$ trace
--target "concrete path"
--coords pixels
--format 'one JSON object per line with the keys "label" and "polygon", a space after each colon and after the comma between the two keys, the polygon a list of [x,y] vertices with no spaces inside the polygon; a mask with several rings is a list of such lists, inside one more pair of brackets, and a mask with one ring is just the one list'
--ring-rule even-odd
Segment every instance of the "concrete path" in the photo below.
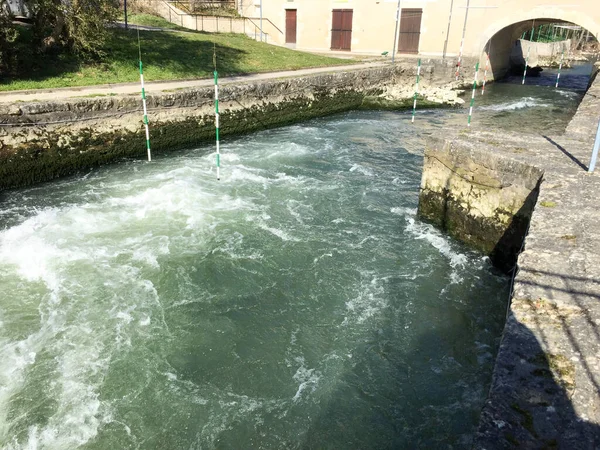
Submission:
{"label": "concrete path", "polygon": [[[36,101],[53,100],[86,96],[119,95],[140,94],[140,82],[131,83],[113,84],[67,88],[31,90],[0,92],[0,103],[7,103],[23,101]],[[372,62],[339,66],[333,66],[255,74],[220,78],[219,85],[244,82],[253,82],[274,79],[288,78],[316,74],[350,71],[376,67],[382,67],[390,63],[382,62]],[[164,91],[211,86],[214,82],[212,77],[207,79],[168,81],[146,82],[145,89],[148,94]]]}

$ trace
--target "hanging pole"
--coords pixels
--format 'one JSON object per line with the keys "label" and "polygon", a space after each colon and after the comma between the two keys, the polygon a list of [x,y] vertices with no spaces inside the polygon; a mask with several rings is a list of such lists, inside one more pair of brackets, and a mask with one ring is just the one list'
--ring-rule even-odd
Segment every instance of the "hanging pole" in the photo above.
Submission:
{"label": "hanging pole", "polygon": [[470,127],[471,125],[472,115],[475,98],[475,94],[477,85],[479,66],[479,61],[476,65],[475,70],[474,80],[473,87],[472,95],[469,112],[468,121],[468,126]]}
{"label": "hanging pole", "polygon": [[465,17],[461,42],[457,65],[456,72],[456,81],[458,81],[460,73],[462,58],[463,51],[464,47],[464,43],[466,32],[468,16],[470,3],[470,0],[467,0],[467,4],[466,8]]}
{"label": "hanging pole", "polygon": [[392,57],[392,63],[394,63],[395,59],[397,40],[398,42],[398,32],[400,15],[401,7],[401,0],[398,0],[396,18],[395,30],[394,35],[394,39]]}
{"label": "hanging pole", "polygon": [[141,47],[139,33],[139,27],[137,30],[138,39],[139,61],[139,68],[141,84],[141,93],[143,108],[143,122],[145,127],[146,141],[147,153],[148,161],[151,162],[151,153],[148,120],[147,112],[146,97],[144,83],[143,72],[143,68],[141,54]]}
{"label": "hanging pole", "polygon": [[451,0],[450,10],[449,15],[448,24],[445,42],[444,43],[443,56],[443,60],[445,60],[447,49],[447,45],[448,43],[452,17],[453,9],[453,1],[455,0]]}
{"label": "hanging pole", "polygon": [[415,90],[413,107],[412,118],[411,122],[414,123],[416,111],[417,100],[419,89],[420,74],[421,68],[421,60],[419,57],[418,62],[417,73]]}
{"label": "hanging pole", "polygon": [[564,48],[561,55],[561,58],[558,71],[557,76],[555,87],[556,88],[560,87],[559,86],[559,82],[562,68],[564,57]]}
{"label": "hanging pole", "polygon": [[489,66],[490,61],[489,57],[489,53],[491,50],[491,38],[488,44],[488,48],[486,52],[486,63],[485,67],[483,83],[482,90],[481,94],[484,95],[485,94],[485,90],[487,79],[487,74]]}
{"label": "hanging pole", "polygon": [[592,155],[588,171],[590,173],[594,172],[600,147],[600,122],[599,122],[594,146]]}
{"label": "hanging pole", "polygon": [[523,85],[525,84],[527,71],[528,62],[529,60],[531,47],[533,43],[535,26],[535,21],[534,19],[532,26],[531,34],[529,43],[528,45],[527,56],[525,60],[525,67],[523,75],[522,84]]}
{"label": "hanging pole", "polygon": [[526,80],[526,76],[528,63],[529,57],[530,56],[531,42],[530,42],[528,46],[527,56],[525,60],[525,67],[522,80],[522,85],[524,85]]}
{"label": "hanging pole", "polygon": [[220,153],[219,130],[219,103],[218,80],[218,76],[216,62],[216,43],[214,44],[213,55],[214,76],[215,96],[215,119],[216,141],[216,164],[217,180],[220,180]]}

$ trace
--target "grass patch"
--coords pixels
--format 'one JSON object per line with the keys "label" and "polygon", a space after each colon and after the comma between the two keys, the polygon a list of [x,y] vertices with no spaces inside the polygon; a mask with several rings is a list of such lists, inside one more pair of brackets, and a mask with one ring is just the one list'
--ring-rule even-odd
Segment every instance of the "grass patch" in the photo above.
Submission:
{"label": "grass patch", "polygon": [[[165,29],[178,30],[191,31],[188,29],[172,23],[161,17],[150,14],[142,13],[137,13],[135,14],[128,14],[128,24],[144,26],[161,28]],[[121,16],[119,20],[124,21],[124,16]]]}
{"label": "grass patch", "polygon": [[577,237],[574,235],[565,235],[561,236],[561,239],[570,241],[575,240],[576,240]]}
{"label": "grass patch", "polygon": [[543,201],[539,203],[541,206],[549,208],[553,208],[557,206],[556,202],[552,201]]}
{"label": "grass patch", "polygon": [[[140,31],[144,77],[146,81],[195,79],[210,78],[213,72],[213,47],[216,46],[218,71],[220,76],[226,76],[348,64],[348,60],[305,53],[254,41],[243,34],[220,33],[151,31]],[[32,55],[21,67],[22,76],[0,81],[0,91],[69,87],[119,83],[139,81],[137,30],[110,29],[110,38],[103,48],[107,55],[102,61],[88,62],[79,60],[73,55],[64,53],[46,56]],[[21,33],[20,40],[27,39],[28,33]]]}

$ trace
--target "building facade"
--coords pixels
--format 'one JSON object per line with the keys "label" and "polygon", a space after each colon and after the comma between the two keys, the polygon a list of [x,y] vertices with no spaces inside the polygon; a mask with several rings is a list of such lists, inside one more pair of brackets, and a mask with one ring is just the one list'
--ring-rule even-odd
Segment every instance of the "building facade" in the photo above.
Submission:
{"label": "building facade", "polygon": [[499,52],[507,52],[521,33],[537,21],[538,24],[562,21],[580,25],[596,37],[600,31],[600,8],[597,0],[579,0],[572,4],[566,4],[564,0],[400,0],[401,15],[396,33],[396,14],[399,0],[239,0],[240,12],[247,17],[260,18],[262,9],[263,29],[269,36],[269,42],[304,50],[324,52],[337,51],[346,51],[358,54],[391,54],[395,46],[397,52],[404,55],[417,54],[425,56],[457,56],[462,46],[464,56],[476,57],[497,44]]}

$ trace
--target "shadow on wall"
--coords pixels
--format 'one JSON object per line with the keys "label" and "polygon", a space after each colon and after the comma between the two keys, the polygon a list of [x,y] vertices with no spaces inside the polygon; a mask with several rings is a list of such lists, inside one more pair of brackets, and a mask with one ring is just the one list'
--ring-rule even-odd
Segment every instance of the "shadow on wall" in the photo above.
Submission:
{"label": "shadow on wall", "polygon": [[563,355],[546,354],[531,329],[518,321],[511,312],[507,322],[502,343],[495,366],[493,383],[488,400],[482,412],[480,425],[473,448],[502,449],[514,448],[543,449],[596,450],[600,444],[600,426],[577,414],[571,401],[575,386],[575,368],[572,362]]}
{"label": "shadow on wall", "polygon": [[494,265],[506,273],[511,273],[516,269],[517,259],[522,250],[533,211],[536,205],[542,178],[540,178],[535,187],[529,194],[524,201],[522,206],[512,218],[509,225],[495,245],[489,256]]}

